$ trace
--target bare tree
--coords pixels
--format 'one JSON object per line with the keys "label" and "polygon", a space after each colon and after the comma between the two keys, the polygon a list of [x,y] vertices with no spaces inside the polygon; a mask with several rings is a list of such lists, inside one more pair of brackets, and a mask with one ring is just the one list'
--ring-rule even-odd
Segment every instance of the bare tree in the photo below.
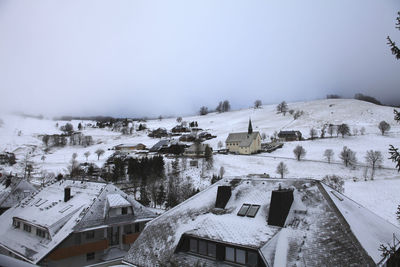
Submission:
{"label": "bare tree", "polygon": [[96,150],[95,153],[95,155],[96,153],[98,157],[98,161],[100,157],[101,156],[106,152],[102,149],[100,148]]}
{"label": "bare tree", "polygon": [[267,138],[266,134],[264,133],[261,134],[261,139],[264,140]]}
{"label": "bare tree", "polygon": [[217,145],[220,150],[223,146],[223,142],[222,141],[218,141],[218,145]]}
{"label": "bare tree", "polygon": [[176,123],[181,123],[182,121],[182,117],[177,117],[176,121],[178,122]]}
{"label": "bare tree", "polygon": [[70,165],[67,167],[69,172],[70,172],[70,177],[72,178],[78,175],[80,171],[80,167],[78,161],[76,160],[77,156],[76,152],[75,154],[74,152],[70,161]]}
{"label": "bare tree", "polygon": [[330,165],[332,158],[333,160],[334,153],[332,149],[326,149],[324,153],[324,156],[327,160]]}
{"label": "bare tree", "polygon": [[350,129],[348,125],[343,123],[344,124],[339,125],[337,129],[337,133],[341,134],[343,139],[344,137],[344,135],[350,135]]}
{"label": "bare tree", "polygon": [[328,126],[328,134],[332,137],[336,130],[336,126],[331,124]]}
{"label": "bare tree", "polygon": [[385,121],[381,121],[378,126],[379,130],[380,130],[382,135],[383,135],[388,131],[389,131],[391,127],[390,124],[389,124]]}
{"label": "bare tree", "polygon": [[311,140],[314,140],[317,136],[318,134],[316,129],[312,128],[310,130],[310,134],[309,132]]}
{"label": "bare tree", "polygon": [[365,157],[366,162],[369,164],[373,171],[375,170],[376,166],[378,166],[383,163],[382,162],[383,160],[382,153],[379,151],[368,150]]}
{"label": "bare tree", "polygon": [[279,104],[278,104],[276,108],[278,114],[279,113],[283,113],[285,115],[288,110],[288,106],[286,102],[284,101],[283,101]]}
{"label": "bare tree", "polygon": [[358,129],[354,127],[353,130],[353,135],[356,136],[358,135],[359,130]]}
{"label": "bare tree", "polygon": [[221,166],[219,172],[219,177],[222,179],[225,173],[225,170],[223,166]]}
{"label": "bare tree", "polygon": [[323,182],[333,188],[337,191],[343,193],[344,191],[344,180],[342,177],[335,175],[327,175],[322,179],[322,183]]}
{"label": "bare tree", "polygon": [[276,173],[280,174],[282,180],[284,177],[284,175],[288,173],[288,169],[285,163],[284,162],[280,162],[277,167],[276,172]]}
{"label": "bare tree", "polygon": [[202,115],[207,115],[208,113],[208,108],[204,106],[203,105],[200,109],[199,114]]}
{"label": "bare tree", "polygon": [[344,146],[342,151],[341,152],[339,156],[342,160],[346,167],[350,165],[351,166],[355,165],[357,162],[356,153],[350,149],[345,146]]}
{"label": "bare tree", "polygon": [[367,132],[366,131],[365,127],[361,127],[360,132],[361,135],[363,135]]}
{"label": "bare tree", "polygon": [[303,158],[304,158],[304,157],[306,153],[306,151],[302,146],[298,145],[297,145],[293,151],[294,154],[296,159],[299,161]]}
{"label": "bare tree", "polygon": [[262,104],[262,101],[260,100],[256,100],[254,103],[254,108],[256,109],[261,108]]}
{"label": "bare tree", "polygon": [[88,151],[87,150],[84,154],[85,158],[86,156],[86,161],[88,161],[88,157],[89,157],[91,153]]}

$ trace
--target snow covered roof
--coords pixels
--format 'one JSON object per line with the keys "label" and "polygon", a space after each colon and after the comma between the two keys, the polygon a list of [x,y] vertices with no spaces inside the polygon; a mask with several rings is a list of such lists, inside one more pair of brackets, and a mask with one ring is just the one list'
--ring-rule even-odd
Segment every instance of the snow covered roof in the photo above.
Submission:
{"label": "snow covered roof", "polygon": [[[30,183],[25,179],[17,178],[12,178],[11,181],[12,181],[10,186],[6,188],[3,184],[0,189],[0,207],[3,208],[7,208],[11,207],[16,204],[23,199],[28,196],[32,193],[37,191],[37,189]],[[5,178],[4,181],[6,180]]]}
{"label": "snow covered roof", "polygon": [[108,194],[107,197],[108,204],[110,208],[113,208],[126,207],[131,205],[128,201],[119,194]]}
{"label": "snow covered roof", "polygon": [[[249,178],[225,178],[150,222],[131,248],[124,261],[137,266],[154,266],[158,262],[175,261],[180,266],[190,266],[194,265],[193,258],[183,253],[177,253],[178,244],[183,236],[190,236],[235,246],[246,247],[257,251],[267,266],[323,266],[376,265],[381,259],[376,252],[381,243],[386,243],[392,240],[393,232],[400,237],[400,229],[383,220],[376,215],[347,198],[340,204],[336,205],[334,190],[318,181],[309,179],[271,179]],[[283,227],[268,225],[268,219],[270,208],[272,191],[280,187],[293,189],[293,201]],[[231,186],[232,194],[224,209],[215,209],[215,203],[218,186]],[[237,215],[243,204],[261,205],[254,218]],[[354,208],[358,212],[351,218],[346,218],[346,212],[352,213]],[[198,261],[202,261],[202,257],[193,257]],[[366,237],[360,237],[367,230]]]}
{"label": "snow covered roof", "polygon": [[[42,259],[67,237],[73,232],[80,231],[93,227],[104,226],[106,227],[109,222],[105,217],[105,208],[108,194],[112,194],[111,200],[120,200],[115,195],[121,194],[126,202],[132,203],[134,211],[138,215],[132,216],[124,216],[112,218],[112,223],[119,223],[125,220],[135,221],[144,217],[155,217],[154,214],[148,211],[144,212],[144,208],[138,203],[132,199],[126,200],[127,195],[111,184],[91,182],[84,182],[67,180],[49,184],[8,210],[0,216],[0,245],[32,263],[37,263]],[[14,218],[34,226],[46,229],[51,237],[47,238],[42,238],[35,235],[28,234],[23,230],[12,227]],[[72,197],[66,202],[64,202],[64,188],[70,187]]]}
{"label": "snow covered roof", "polygon": [[253,141],[254,140],[256,139],[259,134],[257,131],[250,134],[247,133],[249,132],[231,133],[229,134],[227,140],[226,138],[226,143],[237,142],[239,142],[239,146],[242,147],[249,147]]}

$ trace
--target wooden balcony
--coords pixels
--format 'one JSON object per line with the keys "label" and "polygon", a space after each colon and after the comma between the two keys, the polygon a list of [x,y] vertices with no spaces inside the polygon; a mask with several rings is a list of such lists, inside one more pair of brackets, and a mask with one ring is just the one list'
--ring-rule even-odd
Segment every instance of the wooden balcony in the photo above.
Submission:
{"label": "wooden balcony", "polygon": [[123,243],[126,244],[132,244],[138,237],[140,233],[134,233],[130,234],[124,234],[123,237]]}
{"label": "wooden balcony", "polygon": [[49,259],[54,260],[59,260],[79,255],[84,254],[91,252],[100,251],[108,248],[108,241],[107,239],[103,239],[95,242],[87,243],[80,245],[73,246],[60,248],[57,248],[51,252],[48,256]]}

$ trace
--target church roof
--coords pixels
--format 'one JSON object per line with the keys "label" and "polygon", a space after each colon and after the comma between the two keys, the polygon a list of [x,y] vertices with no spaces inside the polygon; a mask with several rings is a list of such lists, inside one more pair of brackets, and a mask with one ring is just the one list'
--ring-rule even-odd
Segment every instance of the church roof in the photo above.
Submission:
{"label": "church roof", "polygon": [[249,147],[253,141],[254,140],[256,139],[259,134],[259,132],[254,132],[250,134],[247,133],[249,132],[242,132],[238,133],[230,133],[227,139],[226,138],[226,143],[237,142],[238,142],[240,147]]}

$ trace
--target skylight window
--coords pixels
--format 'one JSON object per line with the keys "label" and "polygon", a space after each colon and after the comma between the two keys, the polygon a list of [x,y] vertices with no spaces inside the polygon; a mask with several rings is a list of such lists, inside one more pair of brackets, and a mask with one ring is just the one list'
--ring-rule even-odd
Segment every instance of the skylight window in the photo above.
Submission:
{"label": "skylight window", "polygon": [[63,209],[58,212],[63,213],[72,207],[72,205],[69,205],[63,208]]}
{"label": "skylight window", "polygon": [[47,200],[45,199],[40,199],[40,201],[39,201],[34,205],[37,207],[38,207],[47,202]]}
{"label": "skylight window", "polygon": [[260,207],[260,205],[243,204],[239,211],[237,215],[240,216],[245,216],[254,218],[256,215]]}
{"label": "skylight window", "polygon": [[247,212],[251,205],[249,204],[243,204],[239,211],[237,215],[240,216],[245,216]]}
{"label": "skylight window", "polygon": [[255,216],[257,213],[260,207],[260,205],[251,205],[251,206],[248,211],[246,215],[248,217],[255,217]]}

